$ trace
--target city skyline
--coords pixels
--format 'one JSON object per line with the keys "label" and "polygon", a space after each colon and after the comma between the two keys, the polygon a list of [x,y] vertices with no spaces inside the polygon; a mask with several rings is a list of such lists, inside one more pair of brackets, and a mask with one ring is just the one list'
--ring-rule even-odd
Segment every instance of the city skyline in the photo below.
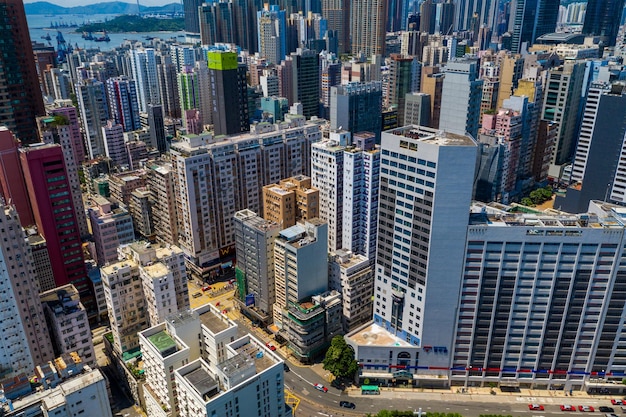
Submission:
{"label": "city skyline", "polygon": [[[142,33],[122,41],[126,34],[68,34],[66,43],[40,27],[29,32],[22,0],[0,0],[0,45],[0,191],[0,289],[8,296],[0,300],[0,412],[40,408],[43,417],[53,410],[100,402],[97,415],[168,417],[225,416],[291,417],[317,411],[338,416],[344,408],[376,412],[386,404],[421,398],[471,417],[473,408],[522,415],[545,406],[520,404],[527,395],[554,408],[565,391],[580,412],[603,404],[595,395],[626,396],[626,87],[626,27],[609,18],[623,10],[624,0],[599,0],[586,6],[562,7],[557,0],[521,0],[511,3],[483,0],[305,0],[181,1],[185,30],[171,34]],[[478,399],[453,395],[517,391],[482,407],[456,409]],[[100,371],[111,381],[109,404]],[[127,394],[129,408],[121,403],[118,389]]]}

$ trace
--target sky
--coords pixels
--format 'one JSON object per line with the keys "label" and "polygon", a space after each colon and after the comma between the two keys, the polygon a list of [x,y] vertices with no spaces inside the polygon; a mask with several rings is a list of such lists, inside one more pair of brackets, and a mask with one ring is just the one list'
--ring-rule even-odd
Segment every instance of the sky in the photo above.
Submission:
{"label": "sky", "polygon": [[[82,6],[90,4],[102,3],[112,1],[119,1],[117,0],[44,0],[50,3],[65,7]],[[143,6],[160,6],[172,3],[180,3],[180,0],[140,0],[140,4]],[[43,0],[24,0],[24,3],[32,3]],[[136,4],[136,0],[135,1],[123,0],[118,0],[128,3]]]}

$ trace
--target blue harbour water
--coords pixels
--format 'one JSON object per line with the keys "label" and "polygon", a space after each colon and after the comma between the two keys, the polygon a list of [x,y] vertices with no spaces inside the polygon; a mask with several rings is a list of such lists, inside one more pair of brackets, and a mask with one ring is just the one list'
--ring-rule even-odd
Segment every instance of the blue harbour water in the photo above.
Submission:
{"label": "blue harbour water", "polygon": [[[49,29],[52,23],[65,24],[70,24],[74,23],[80,26],[84,23],[104,21],[104,20],[113,18],[117,15],[109,14],[101,15],[60,15],[56,16],[46,15],[27,15],[27,18],[31,40],[51,45],[56,48],[57,44],[57,29]],[[98,42],[86,40],[82,38],[82,33],[75,32],[76,27],[60,27],[59,29],[68,45],[71,44],[74,48],[78,46],[80,49],[99,48],[103,51],[111,50],[119,45],[125,40],[142,41],[146,41],[146,38],[153,38],[169,39],[175,37],[182,41],[184,33],[183,31],[178,32],[120,33],[108,33],[111,42]],[[94,37],[101,36],[101,33],[93,33]],[[43,39],[49,35],[51,40]]]}

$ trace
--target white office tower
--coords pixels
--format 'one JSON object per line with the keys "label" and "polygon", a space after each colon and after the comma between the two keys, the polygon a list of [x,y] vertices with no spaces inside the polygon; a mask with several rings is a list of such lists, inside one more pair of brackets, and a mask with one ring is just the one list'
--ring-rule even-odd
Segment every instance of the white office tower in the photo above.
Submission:
{"label": "white office tower", "polygon": [[278,326],[282,325],[282,311],[305,298],[328,291],[328,245],[327,240],[328,228],[327,224],[319,219],[310,219],[281,231],[275,241],[274,248],[274,262],[276,301],[274,305],[274,319]]}
{"label": "white office tower", "polygon": [[513,385],[539,389],[583,390],[589,392],[615,386],[611,379],[620,384],[625,370],[626,330],[623,325],[626,296],[625,208],[592,200],[587,213],[575,215],[562,213],[515,213],[508,207],[472,206],[468,227],[457,324],[452,359],[451,383],[472,385],[506,381]]}
{"label": "white office tower", "polygon": [[225,137],[214,137],[210,134],[183,136],[181,140],[172,144],[171,151],[174,176],[174,195],[179,223],[178,244],[187,255],[189,268],[194,276],[207,279],[212,265],[216,266],[221,255],[231,255],[235,246],[233,218],[236,211],[247,208],[257,213],[262,211],[262,187],[296,175],[310,175],[310,145],[321,138],[320,126],[306,122],[303,116],[289,116],[287,122],[279,125],[262,124],[256,125],[251,133]]}
{"label": "white office tower", "polygon": [[380,172],[380,147],[375,145],[375,134],[368,132],[360,132],[353,135],[353,146],[344,151],[343,183],[343,193],[342,248],[367,257],[373,266],[376,253],[377,236],[379,176]]}
{"label": "white office tower", "polygon": [[479,79],[478,65],[475,60],[458,60],[447,63],[444,70],[445,76],[442,88],[441,107],[439,128],[447,132],[462,135],[469,134],[476,139],[480,125],[480,107],[482,96],[483,79]]}
{"label": "white office tower", "polygon": [[155,50],[150,47],[145,49],[136,49],[131,51],[131,58],[132,78],[137,82],[137,93],[140,112],[148,112],[148,104],[160,104],[160,94],[158,82]]}
{"label": "white office tower", "polygon": [[39,298],[39,285],[34,270],[34,266],[30,248],[25,233],[21,227],[17,213],[13,206],[3,205],[0,209],[0,231],[3,237],[0,243],[0,291],[2,295],[0,299],[0,317],[3,331],[0,336],[0,373],[5,377],[12,377],[22,373],[31,374],[35,366],[53,359],[54,357],[43,311]]}
{"label": "white office tower", "polygon": [[[382,133],[378,243],[375,276],[374,322],[398,338],[423,349],[419,352],[419,366],[447,366],[450,361],[449,351],[452,345],[464,249],[466,228],[476,161],[477,145],[470,137],[418,126],[407,126]],[[446,347],[445,351],[434,351],[424,346]]]}
{"label": "white office tower", "polygon": [[56,349],[59,354],[74,352],[79,355],[83,362],[91,367],[97,366],[96,358],[87,313],[80,300],[78,291],[71,283],[39,294]]}
{"label": "white office tower", "polygon": [[266,220],[250,210],[245,209],[236,213],[234,217],[235,241],[237,258],[236,269],[237,284],[240,296],[245,294],[245,306],[250,313],[261,322],[269,324],[272,313],[272,307],[275,301],[274,248],[274,242],[281,228],[277,223]]}
{"label": "white office tower", "polygon": [[571,183],[582,182],[584,176],[590,149],[591,141],[596,122],[597,115],[601,96],[611,90],[611,84],[606,82],[592,82],[588,90],[578,138],[576,146],[575,159],[572,167],[571,178]]}
{"label": "white office tower", "polygon": [[313,144],[311,151],[311,172],[312,186],[319,190],[319,217],[328,224],[328,250],[333,251],[342,248],[343,202],[343,191],[344,179],[343,175],[344,161],[344,151],[351,143],[351,133],[347,131],[330,132],[330,139]]}
{"label": "white office tower", "polygon": [[341,294],[343,310],[342,315],[342,322],[344,333],[348,333],[371,320],[372,314],[374,279],[373,269],[370,260],[365,256],[353,253],[348,250],[341,249],[329,255],[329,289],[337,291]]}

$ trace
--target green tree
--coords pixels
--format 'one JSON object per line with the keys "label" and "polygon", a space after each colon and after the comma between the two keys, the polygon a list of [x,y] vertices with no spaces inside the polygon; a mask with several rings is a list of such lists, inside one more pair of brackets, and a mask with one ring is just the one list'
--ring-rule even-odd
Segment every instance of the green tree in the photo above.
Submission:
{"label": "green tree", "polygon": [[534,206],[533,202],[530,198],[526,197],[522,199],[521,202],[522,205],[530,207]]}
{"label": "green tree", "polygon": [[335,336],[332,340],[325,357],[323,361],[323,368],[333,374],[337,378],[343,377],[346,378],[352,378],[359,368],[357,362],[354,358],[354,353],[350,346],[347,345],[343,337],[344,336]]}

